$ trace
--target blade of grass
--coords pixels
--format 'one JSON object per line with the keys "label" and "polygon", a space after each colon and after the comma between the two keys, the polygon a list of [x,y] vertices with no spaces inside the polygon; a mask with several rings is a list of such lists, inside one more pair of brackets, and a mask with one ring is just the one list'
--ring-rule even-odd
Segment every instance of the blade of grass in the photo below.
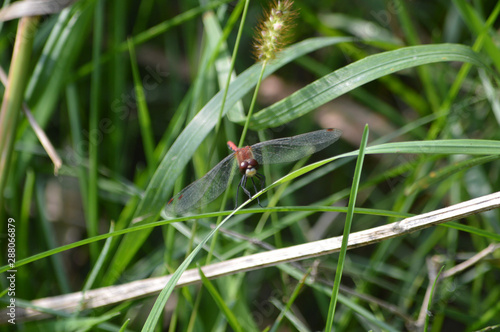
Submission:
{"label": "blade of grass", "polygon": [[237,318],[226,304],[224,300],[217,290],[203,273],[200,267],[197,267],[203,284],[207,290],[211,295],[216,304],[223,313],[231,327],[235,331],[244,331],[239,323]]}
{"label": "blade of grass", "polygon": [[154,156],[154,146],[153,131],[151,125],[151,121],[142,84],[139,73],[134,46],[129,39],[128,43],[129,47],[130,60],[131,64],[136,94],[136,100],[138,108],[139,121],[145,155],[147,163],[147,169],[151,176],[153,175],[154,167],[156,164]]}
{"label": "blade of grass", "polygon": [[365,153],[365,149],[367,144],[369,131],[368,126],[366,124],[362,137],[357,161],[351,190],[346,218],[342,240],[335,277],[334,284],[332,291],[325,330],[326,331],[331,331],[332,329],[336,305],[338,300],[338,296],[340,285],[347,249],[348,241],[354,213],[354,209],[358,190]]}
{"label": "blade of grass", "polygon": [[8,80],[8,84],[5,90],[0,111],[0,206],[5,206],[3,192],[7,182],[18,122],[25,91],[28,83],[31,55],[34,37],[36,32],[39,19],[38,17],[25,17],[19,21]]}
{"label": "blade of grass", "polygon": [[82,136],[83,130],[80,119],[80,112],[78,96],[76,87],[74,84],[70,84],[66,89],[67,107],[71,135],[74,154],[71,159],[72,162],[76,164],[77,170],[77,174],[84,213],[88,213],[88,189],[87,172],[84,163],[84,147],[82,146],[85,141]]}
{"label": "blade of grass", "polygon": [[[271,298],[270,301],[276,308],[280,310],[280,316],[282,311],[285,318],[286,317],[293,328],[295,328],[295,331],[308,332],[312,332],[301,320],[302,317],[299,318],[277,299],[275,298]],[[270,327],[266,327],[266,329],[262,332],[271,331]]]}
{"label": "blade of grass", "polygon": [[[392,327],[388,324],[384,322],[379,319],[370,311],[366,309],[352,299],[350,295],[349,297],[339,294],[339,301],[347,307],[355,312],[362,317],[368,322],[376,326],[380,327],[380,331],[388,331],[395,332],[400,331]],[[319,291],[326,296],[331,296],[331,287],[327,286],[320,282],[318,282],[313,278],[310,277],[306,279],[306,284],[312,288]],[[290,264],[283,264],[279,265],[279,269],[286,271],[290,275],[299,281],[301,279],[304,273],[294,267]]]}
{"label": "blade of grass", "polygon": [[452,228],[482,237],[486,239],[490,239],[497,242],[500,242],[500,234],[499,234],[492,232],[487,231],[483,229],[478,228],[462,224],[455,222],[447,222],[449,223],[442,224],[442,226]]}
{"label": "blade of grass", "polygon": [[[395,0],[395,5],[398,9],[396,12],[406,39],[411,46],[420,45],[423,43],[419,39],[419,35],[416,28],[413,23],[405,1]],[[433,113],[437,111],[439,106],[439,99],[437,94],[437,90],[430,74],[430,68],[424,67],[418,67],[416,68],[425,93],[425,99],[429,104],[430,108],[433,112]]]}
{"label": "blade of grass", "polygon": [[[28,256],[29,251],[30,217],[31,206],[33,202],[33,194],[35,183],[35,172],[31,169],[29,169],[26,176],[23,193],[20,217],[18,225],[16,225],[17,229],[16,234],[16,259],[29,257]],[[16,282],[20,285],[26,285],[15,295],[28,298],[29,294],[35,291],[29,281],[30,276],[24,273],[20,273]]]}
{"label": "blade of grass", "polygon": [[[41,223],[42,233],[45,238],[46,246],[50,248],[56,249],[57,248],[56,244],[55,233],[52,229],[52,225],[51,225],[45,212],[47,205],[44,198],[46,193],[44,191],[45,187],[41,180],[37,180],[35,185],[36,195],[36,205],[39,212],[40,219]],[[51,259],[53,266],[53,271],[58,285],[63,293],[69,293],[70,291],[69,281],[65,272],[64,265],[63,261],[61,256],[52,256]]]}
{"label": "blade of grass", "polygon": [[34,188],[35,180],[35,175],[34,171],[30,169],[27,173],[26,177],[26,181],[24,184],[23,196],[22,201],[20,217],[16,252],[17,250],[18,257],[28,257],[28,243],[29,245],[28,237],[30,208],[32,203],[32,197]]}
{"label": "blade of grass", "polygon": [[[123,174],[125,161],[129,156],[125,153],[129,150],[126,141],[130,136],[125,134],[127,120],[123,113],[128,111],[118,111],[119,108],[125,109],[128,107],[123,107],[124,101],[124,91],[132,91],[128,89],[129,70],[127,70],[127,55],[123,52],[111,54],[111,60],[108,68],[110,69],[109,76],[110,84],[108,94],[112,109],[111,115],[105,114],[110,117],[113,130],[108,133],[109,137],[106,141],[104,148],[109,152],[106,155],[104,162],[109,163],[111,170],[119,174]],[[109,15],[105,22],[109,31],[109,37],[106,43],[111,49],[115,49],[128,39],[126,37],[129,32],[129,26],[127,20],[127,14],[131,9],[131,5],[126,1],[110,1],[107,13]],[[113,206],[117,211],[110,211],[110,214],[118,214],[119,206]],[[146,18],[142,23],[149,22]],[[145,1],[141,1],[141,6]],[[101,60],[105,55],[101,55]]]}
{"label": "blade of grass", "polygon": [[[32,129],[35,133],[40,143],[44,148],[47,154],[53,162],[54,166],[54,172],[57,176],[59,170],[62,166],[62,161],[46,134],[36,121],[36,120],[27,105],[24,102],[22,106],[24,114],[30,125]],[[7,75],[4,70],[0,66],[0,79],[3,85],[6,86],[8,85],[8,79]]]}
{"label": "blade of grass", "polygon": [[[81,55],[81,49],[84,44],[82,41],[87,39],[95,1],[79,1],[61,12],[55,26],[51,31],[48,39],[44,46],[42,53],[34,69],[25,94],[27,102],[31,109],[33,114],[41,128],[45,128],[55,110],[61,94],[64,90],[69,79],[72,75],[72,67],[77,57]],[[35,145],[37,139],[33,132],[29,129],[27,121],[23,121],[19,129],[22,143],[28,146]],[[19,176],[23,176],[26,168],[33,154],[28,152],[19,153],[16,167],[19,171]],[[23,181],[19,177],[16,181]]]}
{"label": "blade of grass", "polygon": [[[98,126],[98,122],[100,110],[99,102],[101,97],[101,71],[100,62],[103,31],[104,9],[104,4],[103,0],[97,0],[94,15],[94,29],[92,49],[92,56],[94,67],[91,77],[90,105],[89,126],[89,133],[90,137],[89,142],[88,197],[88,213],[86,214],[87,230],[89,236],[92,237],[98,234],[99,215],[98,175],[98,146],[102,140],[96,137],[96,133],[100,133]],[[91,261],[96,262],[98,255],[98,247],[95,243],[90,246]]]}
{"label": "blade of grass", "polygon": [[[231,81],[235,79],[235,75],[233,73],[241,38],[248,10],[249,0],[241,0],[238,5],[236,9],[235,13],[239,13],[242,9],[243,11],[241,16],[241,20],[236,39],[232,53],[234,55],[230,58],[231,60],[226,75],[228,75],[224,83],[223,78],[219,73],[219,82],[220,86],[224,88],[224,93],[219,114],[217,123],[215,129],[215,133],[217,136],[219,129],[223,114],[223,111],[225,107],[225,102],[227,98],[227,94]],[[243,110],[243,106],[240,100],[235,106],[229,113],[228,115],[232,115],[235,117],[244,117]],[[226,64],[222,63],[217,71],[222,72]]]}
{"label": "blade of grass", "polygon": [[439,278],[445,266],[443,265],[436,276],[431,289],[429,300],[426,310],[427,312],[425,320],[424,331],[427,332],[429,327],[430,308],[431,308],[432,304],[432,296],[433,298],[435,288],[439,280]]}
{"label": "blade of grass", "polygon": [[496,43],[492,37],[495,33],[492,29],[493,27],[493,23],[495,23],[500,12],[500,3],[497,3],[491,12],[487,22],[484,21],[481,13],[478,13],[474,7],[466,1],[462,0],[453,0],[454,5],[455,5],[471,32],[475,33],[478,37],[484,39],[484,48],[496,68],[497,72],[500,70],[500,52],[497,47]]}
{"label": "blade of grass", "polygon": [[496,160],[500,157],[499,155],[492,155],[488,156],[483,156],[465,160],[451,164],[436,171],[433,171],[425,176],[419,179],[406,189],[404,194],[409,195],[417,191],[419,191],[430,186],[435,183],[440,181],[458,172],[462,171],[467,170],[475,166],[480,165]]}
{"label": "blade of grass", "polygon": [[[440,113],[444,112],[446,116],[452,108],[452,104],[463,87],[463,83],[471,68],[472,64],[470,63],[464,63],[461,67],[452,85],[448,90],[448,93],[440,107]],[[472,51],[479,52],[482,48],[486,41],[491,41],[488,34],[488,30],[494,23],[500,12],[500,3],[497,3],[497,5],[488,18],[484,27],[484,31],[478,32],[478,36],[472,47]],[[427,139],[435,139],[443,129],[445,127],[447,116],[438,118],[438,121],[434,122],[428,132]],[[469,11],[476,13],[473,9],[467,7],[464,1],[454,1],[460,11],[465,18],[469,17]],[[486,47],[490,54],[496,54],[497,50],[492,52],[491,48]],[[498,77],[497,72],[490,70],[487,71]],[[500,63],[497,59],[496,64]],[[499,57],[494,57],[491,59],[495,59]]]}
{"label": "blade of grass", "polygon": [[[105,261],[106,257],[109,253],[111,245],[112,237],[106,239],[105,243],[101,252],[96,262],[87,278],[84,285],[82,289],[82,299],[80,303],[79,307],[74,313],[73,317],[76,317],[84,307],[85,292],[91,289],[96,279],[98,274],[101,270]],[[114,222],[111,222],[109,233],[112,233],[114,230]]]}
{"label": "blade of grass", "polygon": [[308,277],[312,270],[312,268],[309,268],[308,270],[299,281],[286,304],[286,306],[281,310],[272,327],[269,332],[277,332],[279,326],[285,315],[290,309],[292,305],[295,301],[303,287]]}
{"label": "blade of grass", "polygon": [[[118,230],[111,233],[107,233],[75,242],[56,248],[16,261],[16,268],[53,255],[58,253],[112,237],[116,237],[122,235],[155,227],[167,225],[171,223],[183,221],[190,219],[199,219],[212,218],[224,215],[228,215],[232,211],[217,211],[219,212],[206,213],[193,216],[157,221],[157,222],[133,226],[129,228]],[[265,211],[278,212],[308,211],[323,212],[346,212],[346,207],[318,206],[288,207],[286,206],[267,209]],[[397,218],[402,218],[412,216],[408,214],[403,214],[395,212],[357,208],[354,212],[362,214],[372,214],[376,216],[387,216]],[[261,208],[257,209],[247,209],[234,214],[251,214],[261,212]],[[0,268],[0,273],[7,271],[10,265],[5,265]]]}
{"label": "blade of grass", "polygon": [[[147,30],[140,33],[131,38],[133,45],[136,46],[161,35],[170,29],[191,20],[209,10],[213,9],[231,1],[232,0],[215,0],[217,1],[212,1],[204,5],[188,10],[176,16],[169,20],[163,22],[152,27]],[[102,61],[106,61],[112,59],[112,53],[121,52],[126,52],[128,49],[128,43],[125,41],[114,50],[106,54],[102,57]],[[90,62],[82,66],[78,71],[76,76],[79,77],[86,76],[92,72],[94,63]]]}
{"label": "blade of grass", "polygon": [[339,69],[319,79],[289,96],[255,114],[250,125],[252,129],[259,130],[282,125],[308,113],[327,102],[356,88],[366,83],[406,68],[411,68],[430,63],[455,61],[468,62],[480,67],[487,68],[479,55],[466,46],[455,44],[437,44],[408,47],[369,56],[363,59]]}
{"label": "blade of grass", "polygon": [[98,329],[98,325],[102,324],[108,321],[112,320],[112,318],[119,315],[121,313],[116,313],[108,314],[96,317],[74,318],[68,318],[57,320],[48,321],[41,323],[36,327],[42,331],[89,331],[93,330]]}

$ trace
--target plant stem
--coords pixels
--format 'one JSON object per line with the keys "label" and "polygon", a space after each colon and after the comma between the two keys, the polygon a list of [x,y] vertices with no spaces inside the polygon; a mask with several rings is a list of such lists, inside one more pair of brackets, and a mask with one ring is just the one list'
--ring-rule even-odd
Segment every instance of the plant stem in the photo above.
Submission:
{"label": "plant stem", "polygon": [[18,121],[24,96],[25,89],[27,85],[33,41],[39,19],[39,17],[22,17],[19,22],[9,74],[8,84],[5,91],[0,112],[0,206],[3,206],[3,193],[7,180]]}
{"label": "plant stem", "polygon": [[255,105],[259,89],[262,81],[266,66],[268,62],[264,61],[262,64],[262,67],[252,99],[248,114],[238,146],[239,148],[243,145],[249,125],[250,119],[252,115]]}

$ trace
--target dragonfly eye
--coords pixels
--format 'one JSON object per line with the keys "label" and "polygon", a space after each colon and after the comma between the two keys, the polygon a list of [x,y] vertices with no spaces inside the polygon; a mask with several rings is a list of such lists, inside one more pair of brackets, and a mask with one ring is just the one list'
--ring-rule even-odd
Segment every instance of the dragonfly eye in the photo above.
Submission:
{"label": "dragonfly eye", "polygon": [[259,165],[257,161],[254,159],[250,159],[247,161],[249,166],[246,167],[248,168],[253,168],[258,169]]}
{"label": "dragonfly eye", "polygon": [[257,171],[259,163],[254,159],[247,159],[240,163],[239,168],[241,173],[251,177],[252,176],[254,176]]}

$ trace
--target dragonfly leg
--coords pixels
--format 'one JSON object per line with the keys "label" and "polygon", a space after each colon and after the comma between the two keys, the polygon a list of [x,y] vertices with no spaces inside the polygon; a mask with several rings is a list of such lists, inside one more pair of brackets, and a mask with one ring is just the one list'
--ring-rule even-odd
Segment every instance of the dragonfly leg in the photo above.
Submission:
{"label": "dragonfly leg", "polygon": [[244,181],[241,182],[243,182],[242,184],[242,188],[244,192],[251,200],[252,196],[249,190],[247,189],[246,188],[247,179],[248,179],[246,175],[244,177]]}
{"label": "dragonfly leg", "polygon": [[[254,178],[252,176],[252,183],[256,194],[258,191],[255,184]],[[261,208],[263,206],[260,204],[260,200],[258,196],[257,198],[258,204]]]}
{"label": "dragonfly leg", "polygon": [[263,174],[257,173],[256,174],[256,175],[260,182],[261,186],[261,190],[263,190],[265,185],[265,176]]}
{"label": "dragonfly leg", "polygon": [[238,206],[238,197],[239,189],[242,188],[245,194],[251,199],[252,197],[251,193],[246,188],[247,179],[248,179],[246,175],[243,175],[243,176],[239,184],[237,189],[236,200],[236,209]]}
{"label": "dragonfly leg", "polygon": [[[263,174],[257,173],[254,175],[259,179],[261,187],[261,191],[262,190],[264,189],[265,181],[265,176]],[[263,207],[260,203],[259,197],[257,197],[258,205],[261,207]],[[255,191],[257,192],[257,190],[255,184],[252,177],[252,181],[254,186]]]}
{"label": "dragonfly leg", "polygon": [[238,196],[240,188],[245,186],[246,184],[246,177],[244,174],[238,185],[236,195],[236,197],[235,210],[238,206]]}

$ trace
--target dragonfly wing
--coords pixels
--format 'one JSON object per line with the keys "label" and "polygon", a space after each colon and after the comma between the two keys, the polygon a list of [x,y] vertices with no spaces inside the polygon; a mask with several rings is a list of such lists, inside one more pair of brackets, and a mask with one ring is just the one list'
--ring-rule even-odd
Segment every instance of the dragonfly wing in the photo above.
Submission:
{"label": "dragonfly wing", "polygon": [[171,215],[179,215],[203,206],[216,199],[226,188],[231,175],[231,173],[236,174],[237,165],[234,160],[234,153],[233,153],[218,163],[215,167],[202,177],[185,188],[170,200],[166,208],[166,212]]}
{"label": "dragonfly wing", "polygon": [[325,129],[290,137],[261,142],[251,146],[252,151],[255,158],[259,164],[270,164],[290,162],[295,161],[312,154],[323,149],[337,141],[343,132],[337,129]]}

